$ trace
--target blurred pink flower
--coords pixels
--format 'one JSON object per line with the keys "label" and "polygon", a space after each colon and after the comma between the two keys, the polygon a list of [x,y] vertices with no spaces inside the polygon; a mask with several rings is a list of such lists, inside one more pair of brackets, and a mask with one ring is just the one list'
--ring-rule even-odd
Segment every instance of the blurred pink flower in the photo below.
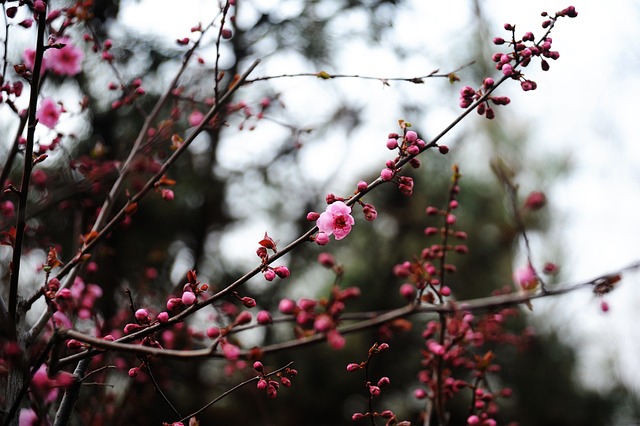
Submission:
{"label": "blurred pink flower", "polygon": [[354,218],[350,215],[351,211],[351,208],[341,201],[336,201],[328,206],[325,212],[321,214],[317,221],[317,225],[320,231],[328,235],[334,234],[336,239],[339,240],[348,235],[355,222]]}
{"label": "blurred pink flower", "polygon": [[56,125],[59,119],[62,109],[57,103],[50,98],[46,98],[41,102],[40,107],[36,113],[36,117],[38,121],[47,127],[52,128]]}
{"label": "blurred pink flower", "polygon": [[73,76],[81,72],[81,65],[84,55],[83,51],[72,44],[68,38],[58,39],[58,42],[66,45],[60,49],[52,48],[47,51],[47,67],[57,74]]}

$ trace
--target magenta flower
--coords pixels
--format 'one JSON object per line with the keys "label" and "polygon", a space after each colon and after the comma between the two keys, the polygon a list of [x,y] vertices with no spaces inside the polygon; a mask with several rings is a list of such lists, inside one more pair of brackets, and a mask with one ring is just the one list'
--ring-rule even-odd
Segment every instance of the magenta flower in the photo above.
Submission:
{"label": "magenta flower", "polygon": [[343,201],[336,201],[328,206],[325,212],[321,214],[316,223],[320,231],[324,233],[328,236],[334,234],[337,241],[347,236],[355,222],[354,218],[350,215],[351,211],[351,207],[347,206]]}
{"label": "magenta flower", "polygon": [[81,63],[84,56],[83,51],[72,44],[69,39],[61,39],[57,41],[66,45],[59,49],[52,48],[47,51],[47,67],[57,74],[73,76],[81,72]]}
{"label": "magenta flower", "polygon": [[[25,49],[22,55],[23,62],[25,66],[26,66],[28,70],[33,71],[36,53],[35,49]],[[41,68],[41,74],[46,70],[47,64],[46,57],[43,57]]]}
{"label": "magenta flower", "polygon": [[36,113],[36,117],[38,121],[47,127],[52,128],[56,125],[59,119],[62,109],[57,103],[50,98],[45,98],[41,103],[40,107]]}

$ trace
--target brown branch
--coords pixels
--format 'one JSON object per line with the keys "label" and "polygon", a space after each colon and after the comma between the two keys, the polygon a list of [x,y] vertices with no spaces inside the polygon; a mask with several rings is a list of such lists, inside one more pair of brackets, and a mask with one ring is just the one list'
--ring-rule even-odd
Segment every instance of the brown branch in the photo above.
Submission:
{"label": "brown branch", "polygon": [[[493,296],[462,301],[450,300],[442,304],[427,306],[419,306],[412,304],[386,311],[349,314],[342,315],[341,320],[356,322],[337,328],[341,334],[348,334],[363,331],[389,322],[397,319],[420,314],[439,314],[450,315],[461,311],[470,312],[484,312],[527,303],[533,300],[558,296],[587,287],[595,287],[600,284],[627,271],[640,269],[640,260],[614,272],[602,275],[587,281],[574,284],[563,285],[546,291],[533,294],[515,293]],[[133,335],[126,336],[115,341],[111,341],[87,335],[76,330],[59,330],[58,335],[64,339],[73,339],[95,346],[92,349],[60,359],[58,364],[63,365],[109,350],[167,358],[185,359],[204,358],[224,358],[224,354],[215,351],[215,345],[206,348],[192,350],[164,349],[128,343]],[[321,342],[327,338],[323,333],[306,337],[273,344],[261,347],[260,352],[264,355],[283,351]],[[240,350],[240,357],[248,358],[254,355],[254,350]],[[247,330],[253,326],[242,328],[238,327],[237,332]]]}

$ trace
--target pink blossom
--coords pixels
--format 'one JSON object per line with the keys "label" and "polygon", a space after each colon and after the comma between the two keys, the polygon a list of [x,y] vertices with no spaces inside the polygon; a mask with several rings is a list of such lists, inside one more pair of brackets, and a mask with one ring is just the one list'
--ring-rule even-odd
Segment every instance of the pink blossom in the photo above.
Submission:
{"label": "pink blossom", "polygon": [[30,408],[20,409],[19,420],[19,426],[35,426],[40,424],[39,419],[37,415],[33,409]]}
{"label": "pink blossom", "polygon": [[351,207],[347,206],[343,201],[336,201],[328,206],[325,212],[322,213],[316,223],[320,231],[324,233],[328,236],[334,234],[337,241],[347,236],[355,222],[354,218],[350,215],[351,211]]}
{"label": "pink blossom", "polygon": [[44,125],[49,128],[53,128],[57,123],[59,119],[62,109],[57,103],[50,98],[46,98],[41,102],[40,107],[36,113],[36,117],[40,123]]}
{"label": "pink blossom", "polygon": [[[25,49],[22,55],[23,62],[27,69],[33,71],[36,53],[35,49]],[[41,69],[42,74],[44,72],[47,66],[46,58],[43,57]]]}
{"label": "pink blossom", "polygon": [[68,39],[64,38],[57,41],[66,45],[58,49],[52,48],[47,51],[48,67],[50,69],[56,74],[74,76],[81,72],[81,63],[84,56],[82,50],[73,45]]}

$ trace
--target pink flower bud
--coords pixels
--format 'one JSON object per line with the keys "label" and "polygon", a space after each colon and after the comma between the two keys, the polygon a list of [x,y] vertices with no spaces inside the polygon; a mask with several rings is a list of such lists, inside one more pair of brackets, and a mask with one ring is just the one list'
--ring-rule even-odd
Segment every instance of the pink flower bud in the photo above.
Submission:
{"label": "pink flower bud", "polygon": [[250,297],[242,297],[240,300],[243,305],[248,308],[252,308],[256,306],[256,300]]}
{"label": "pink flower bud", "polygon": [[267,396],[270,398],[276,398],[277,396],[277,388],[271,384],[270,383],[267,387]]}
{"label": "pink flower bud", "polygon": [[414,391],[414,397],[418,399],[423,399],[427,397],[427,392],[423,389],[419,388]]}
{"label": "pink flower bud", "polygon": [[418,136],[416,132],[410,130],[405,133],[405,140],[411,143],[417,140]]}
{"label": "pink flower bud", "polygon": [[222,347],[222,351],[226,359],[231,360],[237,360],[240,354],[240,349],[236,346],[230,343],[226,342],[225,342]]}
{"label": "pink flower bud", "polygon": [[76,349],[80,349],[84,347],[84,345],[83,343],[79,341],[74,339],[69,339],[66,344],[68,348],[73,350]]}
{"label": "pink flower bud", "polygon": [[139,373],[140,369],[136,367],[134,368],[129,369],[128,374],[130,378],[135,378]]}
{"label": "pink flower bud", "polygon": [[380,395],[381,391],[379,387],[377,386],[369,386],[369,391],[371,395],[371,396],[375,397]]}
{"label": "pink flower bud", "polygon": [[276,274],[273,270],[269,269],[268,269],[263,272],[263,274],[264,278],[268,281],[272,281],[275,279],[276,275]]}
{"label": "pink flower bud", "polygon": [[217,327],[211,327],[206,330],[207,337],[208,337],[211,339],[215,339],[219,337],[220,335],[220,329]]}
{"label": "pink flower bud", "polygon": [[318,254],[318,262],[323,266],[327,268],[332,268],[336,263],[335,258],[330,254],[325,252]]}
{"label": "pink flower bud", "polygon": [[259,361],[255,361],[253,364],[253,367],[257,372],[262,373],[264,368],[263,364]]}
{"label": "pink flower bud", "polygon": [[383,168],[380,174],[380,175],[383,181],[390,181],[393,177],[394,173],[393,170],[389,169],[390,168],[385,168],[384,170]]}
{"label": "pink flower bud", "polygon": [[182,299],[180,298],[171,298],[167,301],[167,305],[166,306],[169,311],[173,310],[177,307],[181,305],[182,305]]}
{"label": "pink flower bud", "polygon": [[256,317],[258,324],[265,325],[274,323],[271,315],[268,311],[264,310],[262,310],[257,313]]}
{"label": "pink flower bud", "polygon": [[439,213],[439,209],[435,208],[437,207],[430,206],[425,209],[425,213],[430,216],[431,216],[435,215]]}
{"label": "pink flower bud", "polygon": [[329,238],[327,234],[323,232],[318,232],[318,233],[315,237],[315,243],[321,246],[322,246],[326,245],[329,241]]}
{"label": "pink flower bud", "polygon": [[333,329],[334,330],[330,330],[327,334],[327,343],[328,341],[330,347],[335,350],[338,350],[343,348],[345,344],[345,339],[337,330]]}
{"label": "pink flower bud", "polygon": [[333,322],[331,318],[327,315],[320,315],[315,319],[314,324],[314,329],[318,332],[325,332],[330,329],[333,325]]}
{"label": "pink flower bud", "polygon": [[546,205],[546,197],[544,193],[539,191],[535,191],[530,193],[525,202],[524,207],[531,210],[538,210]]}
{"label": "pink flower bud", "polygon": [[359,181],[361,182],[358,182],[357,187],[358,192],[362,192],[366,190],[368,187],[368,186],[367,182],[363,181]]}
{"label": "pink flower bud", "polygon": [[416,294],[416,287],[413,285],[408,283],[404,283],[400,288],[400,293],[404,298],[408,300],[412,300],[415,298]]}
{"label": "pink flower bud", "polygon": [[389,347],[388,343],[382,343],[378,345],[378,351],[384,351],[388,349],[389,349]]}
{"label": "pink flower bud", "polygon": [[234,324],[239,325],[243,325],[249,323],[252,319],[252,315],[250,312],[246,311],[242,311],[236,318],[234,322]]}
{"label": "pink flower bud", "polygon": [[467,424],[471,426],[479,425],[480,423],[480,418],[476,415],[470,415],[467,420]]}
{"label": "pink flower bud", "polygon": [[132,323],[129,323],[125,325],[124,329],[124,333],[126,334],[130,334],[142,328],[140,325]]}
{"label": "pink flower bud", "polygon": [[445,352],[445,348],[441,345],[435,341],[429,341],[427,345],[428,350],[436,355],[440,356],[444,355]]}
{"label": "pink flower bud", "polygon": [[149,314],[148,310],[144,309],[138,309],[135,313],[135,318],[139,321],[147,321],[148,319]]}
{"label": "pink flower bud", "polygon": [[392,150],[397,148],[398,147],[398,143],[397,139],[393,138],[391,138],[387,140],[386,145],[388,149]]}
{"label": "pink flower bud", "polygon": [[282,279],[284,279],[290,276],[290,270],[285,266],[278,266],[274,268],[274,270],[275,274]]}
{"label": "pink flower bud", "polygon": [[257,387],[259,390],[263,390],[267,388],[268,384],[267,380],[266,380],[263,378],[262,378],[258,380]]}
{"label": "pink flower bud", "polygon": [[365,204],[363,208],[363,212],[366,220],[368,221],[372,221],[376,219],[377,217],[377,211],[373,205],[369,204]]}
{"label": "pink flower bud", "polygon": [[316,212],[309,212],[306,217],[308,221],[316,221],[320,216],[320,214]]}
{"label": "pink flower bud", "polygon": [[34,10],[39,13],[41,13],[45,11],[46,9],[46,4],[41,0],[36,0],[34,3]]}
{"label": "pink flower bud", "polygon": [[381,378],[380,378],[377,384],[378,387],[383,387],[389,384],[390,383],[390,379],[388,377],[384,376]]}
{"label": "pink flower bud", "polygon": [[346,368],[348,372],[352,372],[361,369],[362,367],[360,364],[356,363],[349,363]]}
{"label": "pink flower bud", "polygon": [[193,292],[189,291],[185,291],[182,295],[181,300],[182,304],[186,306],[188,306],[193,305],[196,301],[196,296]]}
{"label": "pink flower bud", "polygon": [[296,309],[296,302],[290,299],[282,299],[279,303],[279,311],[284,314],[291,315],[289,314],[294,314]]}
{"label": "pink flower bud", "polygon": [[167,312],[163,311],[158,314],[156,318],[160,323],[165,323],[169,320],[169,316]]}

